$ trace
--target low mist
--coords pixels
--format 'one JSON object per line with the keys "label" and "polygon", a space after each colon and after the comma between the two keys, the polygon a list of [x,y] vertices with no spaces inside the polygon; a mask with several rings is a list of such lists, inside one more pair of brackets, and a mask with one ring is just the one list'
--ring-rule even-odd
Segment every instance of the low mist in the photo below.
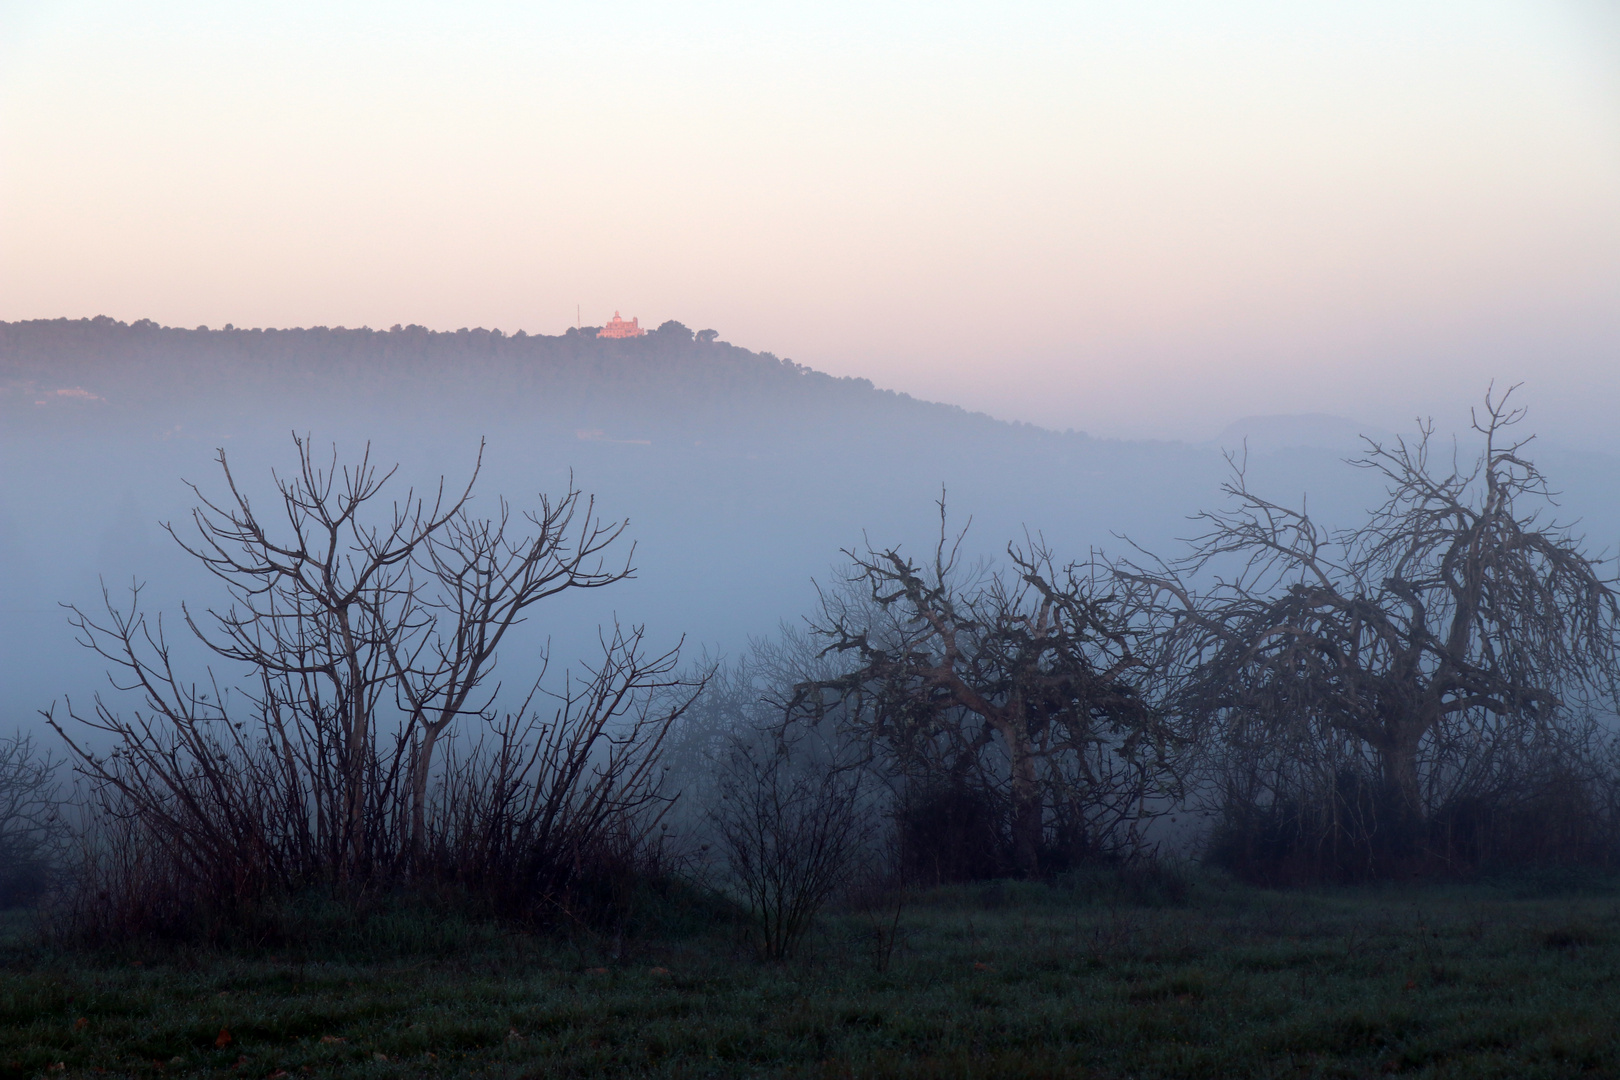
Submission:
{"label": "low mist", "polygon": [[[506,674],[521,681],[550,640],[554,674],[593,651],[597,627],[613,619],[646,626],[650,640],[720,657],[803,619],[845,548],[900,544],[920,554],[938,537],[940,497],[972,556],[997,560],[1008,543],[1038,534],[1062,558],[1084,560],[1095,547],[1119,554],[1133,544],[1171,556],[1195,512],[1215,505],[1235,453],[1256,486],[1331,523],[1348,520],[1379,500],[1378,479],[1343,463],[1379,432],[1337,416],[1260,417],[1235,423],[1211,444],[1125,442],[1002,422],[954,406],[928,403],[732,346],[673,322],[635,340],[503,335],[499,331],[179,329],[98,319],[0,324],[0,438],[6,467],[0,481],[0,631],[6,727],[33,728],[39,711],[66,694],[82,701],[105,687],[104,666],[76,645],[61,604],[99,608],[103,583],[121,604],[138,581],[144,610],[163,613],[182,651],[181,602],[200,610],[222,600],[218,584],[163,531],[166,522],[187,538],[198,497],[224,493],[219,451],[246,492],[268,498],[273,474],[295,466],[294,432],[343,468],[369,453],[372,464],[398,470],[386,489],[391,498],[466,485],[483,451],[472,505],[488,514],[504,499],[519,513],[576,485],[605,520],[627,520],[635,577],[611,588],[539,607],[501,656]],[[1615,463],[1602,455],[1563,453],[1546,446],[1539,461],[1564,493],[1556,512],[1602,549],[1620,534]]]}

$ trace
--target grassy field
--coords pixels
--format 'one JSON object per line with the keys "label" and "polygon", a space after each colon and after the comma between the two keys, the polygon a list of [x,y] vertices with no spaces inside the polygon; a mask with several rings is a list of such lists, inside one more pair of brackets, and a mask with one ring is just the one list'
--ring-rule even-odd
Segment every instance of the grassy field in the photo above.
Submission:
{"label": "grassy field", "polygon": [[422,917],[386,918],[334,945],[293,953],[134,950],[115,956],[45,950],[14,916],[0,976],[0,1076],[230,1076],[1107,1077],[1620,1076],[1620,882],[1537,882],[1277,893],[1199,878],[1180,903],[1157,902],[1104,882],[1065,887],[1003,884],[946,889],[912,898],[886,964],[877,924],[853,911],[826,917],[798,960],[779,966],[754,960],[736,924],[620,945],[588,937],[562,942]]}

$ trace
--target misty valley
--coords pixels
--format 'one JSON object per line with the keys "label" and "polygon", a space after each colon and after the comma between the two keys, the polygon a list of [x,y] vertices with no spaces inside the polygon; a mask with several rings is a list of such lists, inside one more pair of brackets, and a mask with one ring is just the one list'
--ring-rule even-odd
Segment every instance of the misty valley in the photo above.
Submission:
{"label": "misty valley", "polygon": [[740,348],[674,321],[545,336],[487,330],[175,328],[103,318],[0,323],[0,1075],[1003,1076],[1555,1076],[1617,1073],[1620,939],[1620,578],[1620,461],[1535,438],[1535,386],[1459,386],[1471,425],[1376,431],[1328,416],[1251,418],[1213,442],[1108,440],[997,420]]}

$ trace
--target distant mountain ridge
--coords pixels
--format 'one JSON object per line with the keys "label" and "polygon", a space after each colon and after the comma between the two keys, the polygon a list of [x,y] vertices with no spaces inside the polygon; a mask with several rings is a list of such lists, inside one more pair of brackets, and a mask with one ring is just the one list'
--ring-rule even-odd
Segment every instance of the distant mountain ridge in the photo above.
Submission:
{"label": "distant mountain ridge", "polygon": [[[603,340],[571,332],[554,336],[475,329],[433,331],[414,325],[378,331],[367,328],[219,329],[166,327],[145,319],[130,323],[103,317],[0,322],[0,410],[14,418],[41,408],[87,408],[93,403],[162,406],[201,399],[218,408],[218,393],[238,400],[246,391],[254,408],[304,401],[315,407],[335,402],[379,404],[429,392],[461,405],[479,403],[503,415],[533,405],[536,396],[579,404],[609,393],[622,404],[657,404],[666,415],[673,399],[702,413],[725,412],[729,398],[789,400],[814,411],[877,408],[949,413],[956,421],[985,426],[1007,423],[951,405],[927,402],[877,387],[868,379],[833,376],[796,363],[715,340],[698,340],[690,329],[673,320],[639,338]],[[1038,431],[1033,425],[1011,423],[1009,427]]]}

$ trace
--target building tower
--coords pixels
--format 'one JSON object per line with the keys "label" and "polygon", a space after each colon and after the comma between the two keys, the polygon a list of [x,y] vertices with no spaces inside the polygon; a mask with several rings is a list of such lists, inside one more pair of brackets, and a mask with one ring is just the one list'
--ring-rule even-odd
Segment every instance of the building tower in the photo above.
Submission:
{"label": "building tower", "polygon": [[638,317],[627,322],[622,319],[616,310],[613,319],[604,326],[597,334],[597,338],[630,338],[644,336],[645,332],[639,325]]}

